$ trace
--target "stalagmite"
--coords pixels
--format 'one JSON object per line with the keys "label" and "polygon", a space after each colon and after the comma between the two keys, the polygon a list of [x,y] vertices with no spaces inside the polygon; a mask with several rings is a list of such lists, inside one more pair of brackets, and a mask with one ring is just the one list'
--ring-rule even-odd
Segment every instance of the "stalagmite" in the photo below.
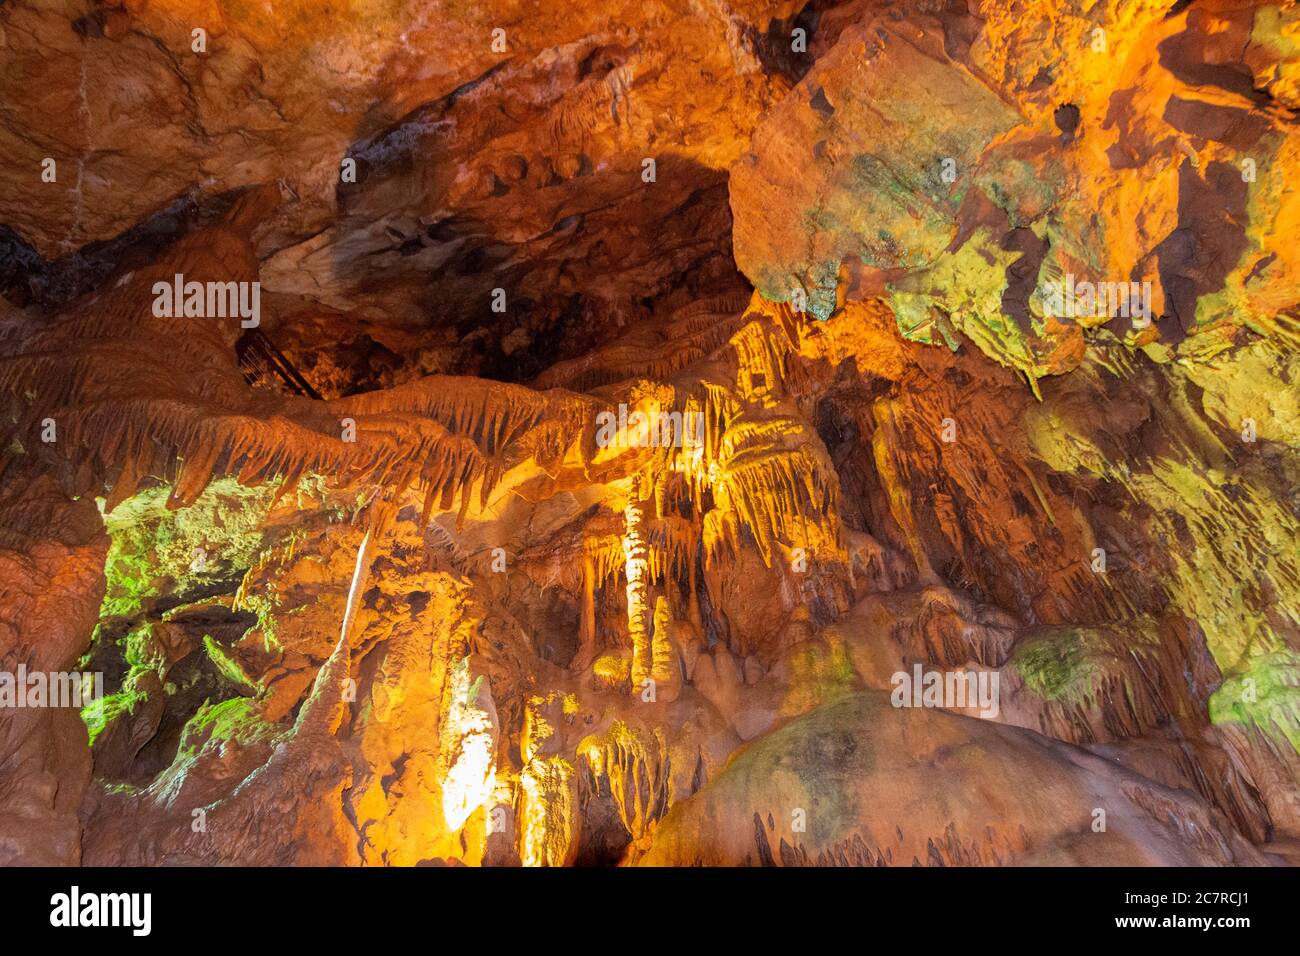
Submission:
{"label": "stalagmite", "polygon": [[520,774],[520,857],[525,867],[562,866],[571,864],[578,849],[578,787],[576,771],[568,761],[558,757],[532,759]]}
{"label": "stalagmite", "polygon": [[448,766],[443,783],[442,809],[448,831],[458,831],[474,811],[485,804],[496,785],[495,744],[499,730],[496,712],[486,680],[471,673],[468,660],[463,660],[454,668],[448,691],[447,711],[442,724],[442,752],[448,756]]}
{"label": "stalagmite", "polygon": [[655,682],[657,699],[669,701],[676,699],[679,689],[681,676],[677,652],[673,641],[671,613],[667,599],[661,595],[656,600],[654,615],[654,632],[652,638],[651,669],[650,675]]}

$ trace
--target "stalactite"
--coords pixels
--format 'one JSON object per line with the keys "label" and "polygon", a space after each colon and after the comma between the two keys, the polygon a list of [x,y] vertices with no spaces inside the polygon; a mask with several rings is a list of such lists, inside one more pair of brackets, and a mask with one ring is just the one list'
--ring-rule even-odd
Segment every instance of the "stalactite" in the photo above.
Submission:
{"label": "stalactite", "polygon": [[839,526],[836,503],[838,487],[833,472],[825,467],[821,457],[808,444],[790,450],[765,448],[738,453],[728,461],[717,484],[720,502],[734,510],[741,523],[753,533],[764,561],[770,565],[773,548],[778,540],[799,542],[803,547],[821,542],[839,550]]}
{"label": "stalactite", "polygon": [[596,563],[591,552],[584,546],[582,561],[582,590],[580,616],[579,648],[570,666],[576,670],[582,670],[589,666],[595,655],[596,622],[595,591],[597,584],[597,576]]}
{"label": "stalactite", "polygon": [[684,581],[689,580],[694,564],[693,558],[699,541],[699,534],[693,522],[678,515],[670,514],[650,522],[647,527],[646,535],[650,566],[650,580],[657,582]]}
{"label": "stalactite", "polygon": [[[195,500],[221,467],[252,485],[274,477],[312,472],[331,474],[343,483],[415,484],[423,490],[426,518],[435,506],[448,510],[457,500],[464,515],[475,487],[482,508],[506,470],[535,456],[554,470],[592,417],[594,402],[564,393],[541,395],[528,389],[474,379],[430,378],[388,390],[324,403],[251,391],[237,376],[168,356],[168,362],[182,367],[165,369],[159,352],[112,340],[80,347],[85,351],[57,354],[34,351],[0,360],[0,395],[18,424],[11,437],[29,445],[41,419],[56,420],[61,439],[49,449],[79,464],[93,462],[114,502],[127,498],[143,475],[169,473],[178,460],[173,504],[179,508]],[[355,421],[355,441],[344,440],[340,422]]]}
{"label": "stalactite", "polygon": [[736,512],[724,507],[717,507],[708,512],[704,517],[702,536],[705,565],[707,570],[735,560],[739,550],[739,520]]}
{"label": "stalactite", "polygon": [[634,841],[639,841],[651,833],[655,825],[669,810],[672,800],[671,777],[671,758],[661,731],[650,732],[631,727],[624,721],[617,719],[603,735],[587,737],[579,744],[578,752],[587,769],[586,789],[607,793],[611,796],[624,826]]}
{"label": "stalactite", "polygon": [[623,568],[625,558],[622,534],[615,533],[588,537],[584,539],[584,556],[590,559],[592,567],[592,579],[595,587],[605,587],[614,579]]}
{"label": "stalactite", "polygon": [[737,385],[743,397],[762,405],[771,405],[774,400],[774,394],[784,380],[786,372],[786,356],[789,350],[789,343],[783,332],[779,341],[773,331],[770,322],[752,321],[740,328],[730,341],[735,352],[738,368]]}

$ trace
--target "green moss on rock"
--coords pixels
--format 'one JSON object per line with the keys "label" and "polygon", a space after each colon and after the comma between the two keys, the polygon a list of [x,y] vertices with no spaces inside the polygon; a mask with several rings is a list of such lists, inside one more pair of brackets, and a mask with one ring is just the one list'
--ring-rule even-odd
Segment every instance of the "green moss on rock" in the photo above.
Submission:
{"label": "green moss on rock", "polygon": [[1087,643],[1079,630],[1069,630],[1058,634],[1025,642],[1018,648],[1011,664],[1024,679],[1027,687],[1045,700],[1082,701],[1092,694],[1096,669],[1090,660]]}
{"label": "green moss on rock", "polygon": [[220,743],[231,742],[241,746],[248,746],[268,742],[280,733],[282,729],[265,721],[255,701],[249,698],[237,697],[215,704],[205,703],[188,722],[182,732],[176,760],[194,758],[210,742]]}
{"label": "green moss on rock", "polygon": [[1290,649],[1251,658],[1242,669],[1225,677],[1222,685],[1210,698],[1209,713],[1212,723],[1219,725],[1236,725],[1248,728],[1300,752],[1300,656]]}
{"label": "green moss on rock", "polygon": [[148,600],[165,594],[185,597],[250,565],[263,542],[262,527],[277,489],[275,483],[248,489],[232,477],[213,481],[193,505],[173,511],[166,508],[172,489],[164,485],[142,491],[103,516],[111,541],[105,568],[107,585],[100,618],[139,614]]}

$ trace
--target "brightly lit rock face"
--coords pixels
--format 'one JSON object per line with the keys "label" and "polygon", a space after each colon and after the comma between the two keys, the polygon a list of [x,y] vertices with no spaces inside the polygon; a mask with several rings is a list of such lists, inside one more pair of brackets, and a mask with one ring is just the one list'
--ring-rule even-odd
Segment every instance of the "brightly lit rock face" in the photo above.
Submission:
{"label": "brightly lit rock face", "polygon": [[490,697],[486,697],[482,677],[471,679],[466,660],[453,673],[451,696],[444,728],[443,753],[450,754],[450,763],[443,781],[443,817],[448,830],[459,831],[470,815],[487,801],[495,786],[495,751],[496,721]]}
{"label": "brightly lit rock face", "polygon": [[[1300,808],[1300,214],[1300,18],[1293,3],[920,2],[742,3],[686,10],[654,2],[433,7],[426,3],[214,5],[167,3],[0,5],[0,83],[11,92],[0,141],[0,671],[102,672],[106,697],[93,709],[0,708],[0,864],[629,865],[1273,864],[1296,861]],[[259,316],[168,314],[154,299],[176,277],[259,291]],[[929,675],[992,690],[982,702],[899,692]]]}

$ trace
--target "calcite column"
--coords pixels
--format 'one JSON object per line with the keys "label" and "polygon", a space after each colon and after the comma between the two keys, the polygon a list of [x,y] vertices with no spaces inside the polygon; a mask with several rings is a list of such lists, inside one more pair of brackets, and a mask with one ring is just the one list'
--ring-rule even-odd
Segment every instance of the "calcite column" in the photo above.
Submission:
{"label": "calcite column", "polygon": [[590,550],[584,546],[582,573],[582,601],[580,623],[579,648],[570,666],[576,670],[582,670],[589,666],[595,655],[596,612],[595,608],[596,563]]}
{"label": "calcite column", "polygon": [[633,654],[631,668],[632,693],[638,693],[652,673],[652,650],[650,646],[647,624],[648,549],[642,533],[643,514],[637,503],[630,503],[625,510],[625,534],[622,542],[625,559],[627,610]]}

